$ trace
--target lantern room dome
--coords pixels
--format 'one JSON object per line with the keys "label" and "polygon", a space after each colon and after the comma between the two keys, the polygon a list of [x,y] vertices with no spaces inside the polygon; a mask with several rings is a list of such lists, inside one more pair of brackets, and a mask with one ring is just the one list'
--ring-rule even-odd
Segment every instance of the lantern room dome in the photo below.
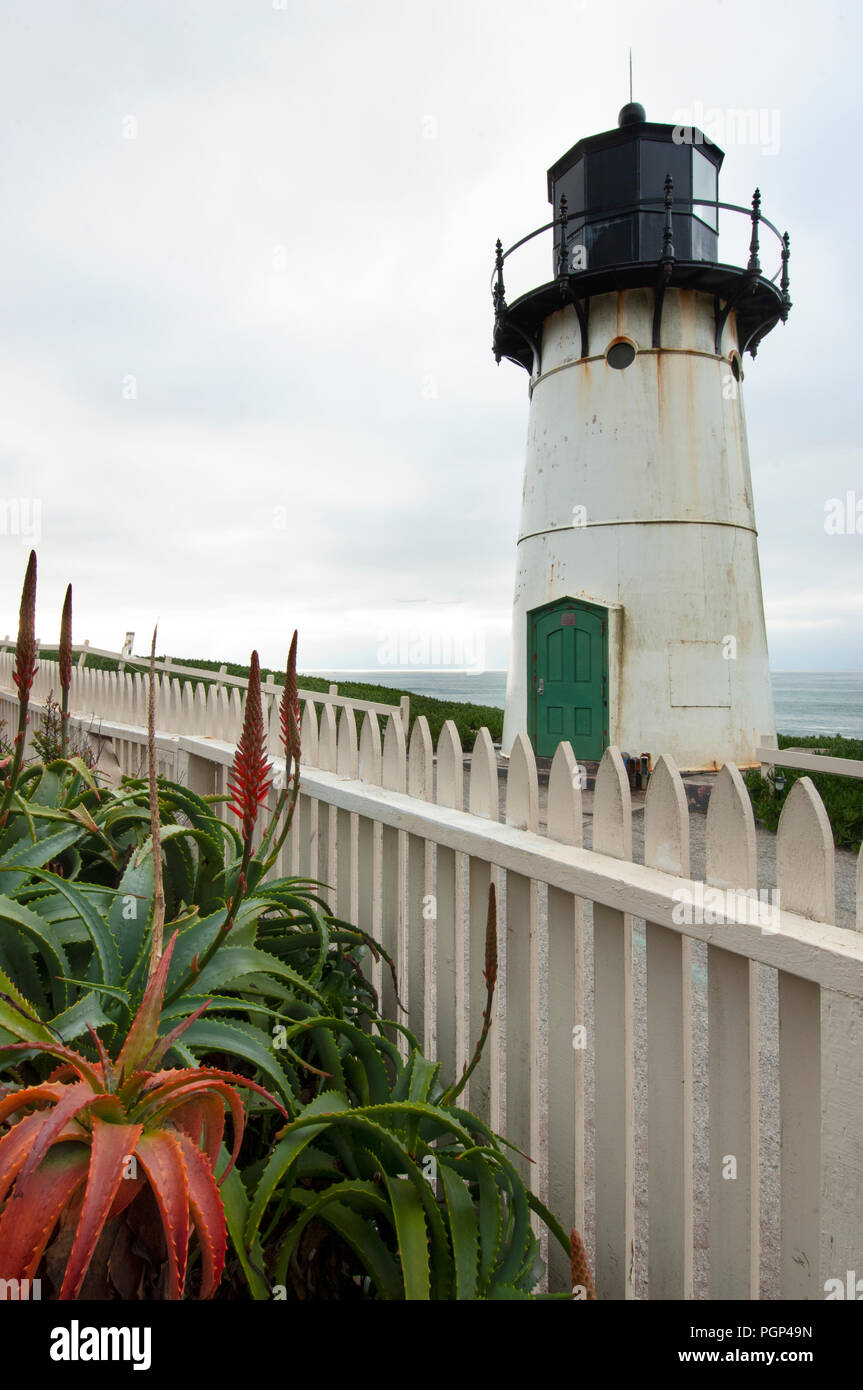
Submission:
{"label": "lantern room dome", "polygon": [[640,103],[631,101],[622,108],[618,116],[618,126],[623,127],[627,125],[643,123],[646,121],[646,113],[644,108]]}

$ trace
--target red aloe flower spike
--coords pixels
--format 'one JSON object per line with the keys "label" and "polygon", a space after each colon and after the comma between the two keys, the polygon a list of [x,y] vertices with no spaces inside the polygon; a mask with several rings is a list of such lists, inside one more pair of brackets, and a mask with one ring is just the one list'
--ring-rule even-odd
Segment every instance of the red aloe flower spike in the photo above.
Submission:
{"label": "red aloe flower spike", "polygon": [[483,976],[491,996],[496,985],[498,972],[497,919],[496,896],[495,887],[493,883],[489,885],[489,895],[486,930],[485,953],[485,965]]}
{"label": "red aloe flower spike", "polygon": [[61,688],[67,695],[71,685],[72,671],[72,585],[68,584],[62,612],[59,652],[59,675]]}
{"label": "red aloe flower spike", "polygon": [[300,711],[296,667],[297,645],[297,634],[295,630],[291,643],[288,659],[285,684],[280,705],[280,714],[281,736],[287,760],[293,759],[298,770],[301,750],[300,741]]}
{"label": "red aloe flower spike", "polygon": [[570,1236],[571,1271],[571,1284],[574,1298],[577,1290],[583,1290],[585,1301],[598,1300],[582,1238],[579,1232],[573,1227]]}
{"label": "red aloe flower spike", "polygon": [[18,689],[18,700],[26,707],[35,674],[38,668],[36,662],[35,617],[37,566],[35,550],[30,552],[20,604],[18,640],[16,647],[16,663],[13,679]]}
{"label": "red aloe flower spike", "polygon": [[69,697],[72,675],[72,587],[69,583],[66,593],[62,613],[59,652],[59,673],[61,688],[61,753],[64,758],[67,753],[68,739]]}
{"label": "red aloe flower spike", "polygon": [[265,800],[271,785],[268,775],[271,766],[266,757],[266,740],[262,709],[258,651],[252,651],[243,729],[236,751],[228,784],[234,800],[229,808],[242,819],[244,843],[249,847],[257,818],[259,805]]}
{"label": "red aloe flower spike", "polygon": [[[274,864],[290,829],[298,797],[300,777],[301,734],[299,696],[297,681],[297,633],[295,629],[291,642],[284,685],[279,708],[280,735],[285,754],[285,779],[273,818],[259,848],[265,872]],[[277,824],[287,806],[286,813],[280,830],[276,833]]]}
{"label": "red aloe flower spike", "polygon": [[19,711],[18,729],[14,739],[14,752],[10,769],[4,784],[4,794],[0,814],[0,827],[6,824],[8,810],[20,771],[23,757],[30,692],[37,668],[36,659],[35,620],[36,586],[36,552],[31,550],[29,558],[21,598],[15,669],[12,676],[18,689]]}
{"label": "red aloe flower spike", "polygon": [[[246,891],[246,875],[252,855],[252,840],[260,804],[266,800],[272,784],[269,774],[272,766],[266,757],[266,737],[262,707],[259,659],[257,651],[252,651],[243,726],[228,781],[229,789],[234,799],[229,808],[242,819],[243,852],[225,922],[200,958],[196,955],[190,970],[168,996],[166,1003],[170,1003],[195,981],[232,930],[236,913]],[[263,844],[267,844],[269,831],[264,834]]]}

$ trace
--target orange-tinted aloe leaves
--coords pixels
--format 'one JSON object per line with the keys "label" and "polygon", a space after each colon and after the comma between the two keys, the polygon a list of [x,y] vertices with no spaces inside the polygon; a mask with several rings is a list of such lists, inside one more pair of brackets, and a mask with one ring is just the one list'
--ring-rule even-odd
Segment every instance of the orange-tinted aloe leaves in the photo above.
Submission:
{"label": "orange-tinted aloe leaves", "polygon": [[[134,1201],[145,1184],[152,1190],[161,1217],[167,1251],[169,1298],[183,1297],[190,1235],[193,1226],[201,1249],[201,1297],[209,1297],[217,1287],[224,1267],[226,1246],[225,1216],[214,1167],[224,1128],[226,1108],[232,1118],[233,1150],[222,1181],[238,1155],[246,1117],[236,1086],[253,1089],[285,1113],[266,1090],[247,1078],[205,1066],[153,1071],[181,1027],[162,1038],[158,1034],[163,996],[174,943],[171,939],[114,1063],[100,1047],[100,1061],[89,1061],[62,1043],[43,1045],[42,1052],[61,1061],[50,1081],[23,1087],[0,1098],[0,1279],[33,1278],[53,1230],[62,1218],[75,1220],[76,1228],[60,1292],[61,1300],[78,1297],[104,1227]],[[32,1048],[32,1043],[5,1044],[2,1049]]]}

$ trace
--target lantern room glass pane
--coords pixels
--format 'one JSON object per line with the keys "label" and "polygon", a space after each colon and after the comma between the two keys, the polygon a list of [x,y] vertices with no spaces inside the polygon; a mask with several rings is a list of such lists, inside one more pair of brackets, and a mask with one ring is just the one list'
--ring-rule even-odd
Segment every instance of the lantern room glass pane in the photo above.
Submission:
{"label": "lantern room glass pane", "polygon": [[673,197],[676,204],[686,201],[690,198],[691,181],[689,151],[685,145],[676,145],[672,141],[645,139],[640,142],[640,199],[651,199],[659,211],[663,210],[665,178],[669,173],[673,180]]}
{"label": "lantern room glass pane", "polygon": [[590,153],[587,160],[587,200],[592,212],[609,210],[633,205],[637,194],[636,143],[629,143]]}
{"label": "lantern room glass pane", "polygon": [[716,207],[718,182],[716,165],[700,150],[695,146],[692,146],[692,195],[694,199],[709,199],[715,207],[693,206],[693,213],[710,227],[714,231],[718,231],[718,211]]}

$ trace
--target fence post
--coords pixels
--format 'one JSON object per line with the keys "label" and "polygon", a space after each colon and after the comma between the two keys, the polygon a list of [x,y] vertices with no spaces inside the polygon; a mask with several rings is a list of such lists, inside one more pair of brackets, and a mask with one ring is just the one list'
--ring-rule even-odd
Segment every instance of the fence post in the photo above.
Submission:
{"label": "fence post", "polygon": [[[409,834],[407,838],[407,885],[406,908],[407,958],[407,998],[410,1026],[425,1049],[429,1051],[431,1007],[431,976],[430,963],[434,958],[433,922],[425,910],[433,899],[431,843],[420,836]],[[431,736],[427,720],[421,715],[416,722],[409,744],[408,761],[408,794],[424,801],[433,802],[434,754]]]}
{"label": "fence post", "polygon": [[[540,1065],[539,1033],[541,1006],[539,995],[539,923],[537,882],[521,874],[506,871],[506,954],[505,977],[506,1059],[506,1137],[537,1162],[536,1177],[528,1178],[528,1165],[518,1154],[512,1158],[523,1177],[534,1186],[544,1200],[547,1175],[539,1109]],[[506,823],[516,828],[539,833],[538,780],[534,752],[524,732],[518,733],[511,749],[507,776],[505,810]]]}
{"label": "fence post", "polygon": [[[403,979],[401,958],[404,944],[404,879],[403,875],[405,832],[384,825],[382,836],[382,872],[381,877],[382,899],[381,939],[384,947],[396,963],[400,984]],[[405,738],[399,719],[389,715],[384,734],[382,760],[382,785],[385,789],[404,794],[407,789],[407,752]],[[399,1009],[391,973],[386,967],[383,973],[382,1006],[384,1017],[394,1019],[399,1018]]]}
{"label": "fence post", "polygon": [[[693,1060],[691,1003],[692,979],[692,943],[690,937],[650,921],[646,922],[647,1011],[648,1161],[648,1297],[660,1299],[691,1299],[693,1295]],[[682,779],[672,758],[661,754],[651,777],[644,812],[644,865],[688,879],[690,874],[689,815]]]}
{"label": "fence post", "polygon": [[[580,899],[555,887],[548,887],[548,1139],[549,1203],[568,1231],[573,1226],[583,1234],[585,1206],[585,1055],[588,1040],[585,1013],[583,903]],[[582,795],[580,769],[569,742],[559,743],[549,773],[547,808],[547,835],[550,840],[579,847],[583,845]],[[569,1262],[555,1241],[549,1244],[549,1275],[552,1291],[568,1287]]]}
{"label": "fence post", "polygon": [[[780,970],[778,974],[781,1210],[780,1296],[784,1299],[816,1299],[823,1296],[820,1277],[821,1154],[820,1150],[822,1059],[821,1036],[821,991],[818,985]],[[782,809],[777,832],[777,885],[782,907],[821,922],[834,922],[834,844],[828,816],[810,778],[802,777],[793,786]]]}
{"label": "fence post", "polygon": [[[758,965],[748,957],[708,944],[708,970],[710,1251],[710,1298],[715,1299],[757,1299],[759,1291],[760,1246],[758,984]],[[724,765],[711,793],[706,822],[706,884],[742,894],[758,887],[754,816],[748,792],[735,764]]]}
{"label": "fence post", "polygon": [[[381,847],[382,827],[370,817],[359,816],[357,844],[358,866],[358,905],[357,926],[379,941],[381,936],[381,900],[379,888],[381,873]],[[376,787],[382,784],[382,743],[377,715],[372,711],[366,711],[361,725],[358,758],[358,779]],[[372,963],[372,980],[374,988],[380,994],[382,983],[381,962]],[[307,701],[306,708],[313,708],[313,701]]]}
{"label": "fence post", "polygon": [[[435,984],[436,1042],[436,1059],[441,1065],[441,1075],[448,1082],[459,1074],[459,1056],[464,1047],[464,1018],[462,1009],[464,914],[460,863],[455,850],[438,845],[435,890],[436,980]],[[452,720],[447,720],[442,727],[437,746],[437,804],[463,810],[464,772],[463,752],[457,728]]]}
{"label": "fence post", "polygon": [[[486,984],[484,976],[486,934],[490,884],[497,886],[497,870],[486,861],[470,856],[468,860],[468,898],[469,970],[468,993],[469,1009],[468,1048],[480,1035],[486,1001]],[[484,726],[478,731],[470,761],[469,790],[469,809],[471,813],[496,822],[500,820],[500,799],[497,759],[488,729]],[[497,1115],[492,1115],[492,1105],[499,1106],[501,1090],[500,1059],[501,1039],[498,1000],[494,1003],[491,1029],[485,1051],[469,1083],[469,1104],[481,1120],[497,1125]],[[427,723],[424,716],[419,716],[414,728]]]}
{"label": "fence post", "polygon": [[[632,916],[625,910],[594,904],[595,1015],[594,1044],[596,1111],[595,1115],[596,1221],[596,1284],[600,1298],[629,1299],[634,1298],[634,1026]],[[632,861],[632,828],[630,788],[619,749],[607,748],[597,774],[594,794],[593,851],[628,862]]]}
{"label": "fence post", "polygon": [[[357,815],[341,809],[336,812],[336,908],[339,916],[351,922],[356,921],[358,883],[356,857],[357,831]],[[342,707],[337,726],[336,769],[340,777],[356,780],[358,769],[358,737],[355,713],[350,707]]]}

